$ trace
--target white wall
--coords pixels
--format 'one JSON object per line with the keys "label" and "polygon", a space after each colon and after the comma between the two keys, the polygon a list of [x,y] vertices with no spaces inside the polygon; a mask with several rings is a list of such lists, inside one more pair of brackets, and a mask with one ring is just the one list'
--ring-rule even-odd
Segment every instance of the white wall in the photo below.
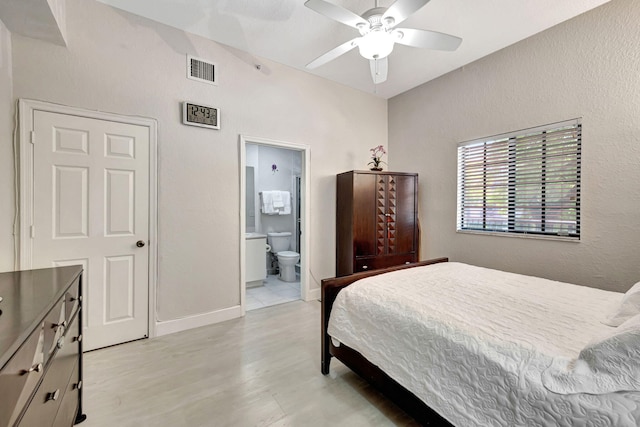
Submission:
{"label": "white wall", "polygon": [[12,70],[11,43],[11,34],[0,20],[0,271],[9,271],[14,269],[13,223],[15,200],[13,173],[14,167],[12,142],[13,120]]}
{"label": "white wall", "polygon": [[[334,276],[335,241],[329,230],[335,229],[335,174],[345,170],[365,167],[370,146],[387,143],[387,111],[385,101],[322,79],[153,22],[92,1],[68,0],[66,25],[68,49],[13,35],[14,97],[37,99],[91,109],[151,117],[158,120],[159,146],[159,274],[157,309],[160,321],[219,310],[239,304],[239,240],[241,234],[239,204],[239,134],[310,145],[311,149],[311,180],[310,269],[315,278]],[[180,122],[180,103],[183,99],[221,107],[221,131],[184,126]],[[219,66],[219,86],[211,86],[185,79],[185,57],[187,53],[215,61]],[[1,181],[0,190],[7,195],[9,182]]]}
{"label": "white wall", "polygon": [[[609,289],[624,291],[640,279],[639,245],[640,239],[640,28],[640,2],[632,0],[616,0],[394,98],[389,101],[389,137],[394,169],[420,172],[420,216],[422,227],[423,258],[442,256],[469,263]],[[577,243],[459,234],[455,232],[456,210],[456,143],[473,139],[576,117],[583,117],[583,157],[581,242]]]}

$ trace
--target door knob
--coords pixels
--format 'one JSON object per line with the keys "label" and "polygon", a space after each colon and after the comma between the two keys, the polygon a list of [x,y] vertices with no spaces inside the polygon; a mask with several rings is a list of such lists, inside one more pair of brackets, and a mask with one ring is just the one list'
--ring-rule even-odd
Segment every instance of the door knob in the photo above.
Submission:
{"label": "door knob", "polygon": [[140,240],[136,242],[136,246],[141,248],[145,246],[145,242],[141,240]]}

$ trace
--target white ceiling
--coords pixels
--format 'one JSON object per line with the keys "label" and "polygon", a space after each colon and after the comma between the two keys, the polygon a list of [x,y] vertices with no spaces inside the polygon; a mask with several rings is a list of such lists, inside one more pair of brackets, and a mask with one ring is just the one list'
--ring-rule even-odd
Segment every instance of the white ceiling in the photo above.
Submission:
{"label": "white ceiling", "polygon": [[[400,27],[430,30],[456,35],[464,40],[456,52],[444,52],[413,48],[397,44],[389,57],[388,81],[376,86],[372,82],[368,60],[361,57],[356,49],[310,72],[345,85],[385,98],[392,97],[598,6],[610,0],[432,0],[403,23]],[[306,70],[305,65],[329,50],[359,35],[356,30],[331,20],[305,7],[304,0],[97,0],[112,6],[233,47],[301,70]],[[326,0],[359,14],[375,6],[375,0]],[[388,7],[394,0],[379,0],[379,6]]]}

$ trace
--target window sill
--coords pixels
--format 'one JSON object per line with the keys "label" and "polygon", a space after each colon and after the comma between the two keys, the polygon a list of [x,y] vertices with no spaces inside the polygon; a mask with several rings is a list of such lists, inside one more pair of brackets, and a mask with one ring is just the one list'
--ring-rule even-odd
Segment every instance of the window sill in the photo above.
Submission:
{"label": "window sill", "polygon": [[486,231],[464,230],[456,230],[456,233],[464,234],[486,235],[513,238],[533,239],[542,240],[549,240],[566,242],[573,243],[580,243],[580,237],[573,237],[553,236],[536,234],[516,233],[500,232]]}

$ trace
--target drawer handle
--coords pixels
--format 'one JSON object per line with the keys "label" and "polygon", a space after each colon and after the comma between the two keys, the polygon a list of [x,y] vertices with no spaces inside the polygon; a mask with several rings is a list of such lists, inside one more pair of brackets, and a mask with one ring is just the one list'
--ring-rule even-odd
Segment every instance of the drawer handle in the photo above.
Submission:
{"label": "drawer handle", "polygon": [[363,271],[364,270],[368,269],[368,267],[369,266],[365,265],[363,266],[362,267]]}
{"label": "drawer handle", "polygon": [[67,324],[66,320],[60,323],[56,324],[52,324],[52,328],[56,328],[60,327],[65,328]]}
{"label": "drawer handle", "polygon": [[70,297],[69,300],[70,302],[81,301],[82,301],[82,296],[78,296],[80,297],[75,298],[77,297]]}
{"label": "drawer handle", "polygon": [[75,336],[74,341],[81,342],[82,342],[83,337],[84,336],[80,335],[76,337]]}
{"label": "drawer handle", "polygon": [[406,264],[404,265],[408,265],[411,263],[408,261],[404,263]]}
{"label": "drawer handle", "polygon": [[58,390],[57,388],[54,392],[50,393],[48,393],[46,400],[47,401],[54,400],[54,401],[58,399],[60,392],[59,388]]}
{"label": "drawer handle", "polygon": [[81,379],[75,386],[75,388],[79,390],[82,389],[83,384]]}
{"label": "drawer handle", "polygon": [[42,363],[38,363],[27,370],[23,370],[22,373],[23,375],[32,372],[41,372],[43,367]]}

